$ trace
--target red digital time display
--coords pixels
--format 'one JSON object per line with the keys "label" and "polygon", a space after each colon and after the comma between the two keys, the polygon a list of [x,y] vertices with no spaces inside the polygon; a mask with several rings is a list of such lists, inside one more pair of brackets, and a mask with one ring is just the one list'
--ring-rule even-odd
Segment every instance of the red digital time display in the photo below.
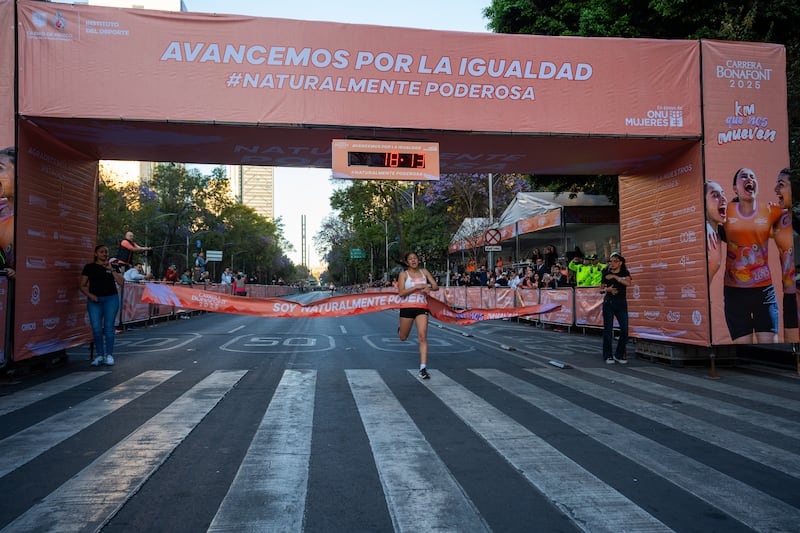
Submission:
{"label": "red digital time display", "polygon": [[425,153],[413,153],[395,152],[392,151],[388,152],[348,152],[348,166],[358,166],[382,168],[411,168],[424,169],[426,161]]}
{"label": "red digital time display", "polygon": [[359,139],[332,139],[332,170],[334,179],[390,180],[405,181],[434,181],[440,178],[439,144],[435,142],[407,140]]}

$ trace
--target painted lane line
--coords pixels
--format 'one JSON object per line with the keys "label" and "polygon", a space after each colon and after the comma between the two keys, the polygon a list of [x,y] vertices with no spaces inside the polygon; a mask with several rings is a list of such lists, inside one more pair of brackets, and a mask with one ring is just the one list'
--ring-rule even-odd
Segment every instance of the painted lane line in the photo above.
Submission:
{"label": "painted lane line", "polygon": [[713,411],[736,420],[746,422],[758,427],[770,430],[800,440],[800,422],[766,414],[761,412],[720,400],[684,391],[677,391],[672,388],[639,378],[603,369],[590,369],[586,368],[585,372],[604,378],[612,379],[634,388],[675,401]]}
{"label": "painted lane line", "polygon": [[[653,368],[632,368],[633,371],[675,381],[707,390],[724,393],[733,396],[738,399],[746,399],[794,411],[800,412],[800,401],[756,391],[728,384],[673,372],[665,372],[661,369]],[[788,385],[791,387],[786,389],[797,394],[798,388],[797,383],[785,384],[777,380],[757,381],[755,386],[766,387],[773,386]]]}
{"label": "painted lane line", "polygon": [[106,416],[146,393],[180,372],[178,371],[148,371],[78,404],[68,410],[52,416],[0,441],[0,448],[3,452],[0,456],[0,478]]}
{"label": "painted lane line", "polygon": [[669,528],[617,491],[520,424],[475,394],[439,372],[425,384],[450,409],[493,448],[544,496],[548,499],[582,530],[595,532],[646,531],[671,531]]}
{"label": "painted lane line", "polygon": [[208,532],[229,531],[302,531],[309,472],[316,382],[316,370],[286,370],[263,417],[237,473],[210,526]]}
{"label": "painted lane line", "polygon": [[395,531],[404,532],[439,531],[486,532],[490,529],[472,502],[428,442],[394,395],[375,370],[346,370],[346,375],[370,443]]}
{"label": "painted lane line", "polygon": [[80,385],[109,373],[109,371],[76,372],[14,393],[8,396],[0,397],[0,416],[21,409],[39,401]]}
{"label": "painted lane line", "polygon": [[800,456],[748,436],[728,430],[660,405],[651,404],[628,394],[580,378],[580,373],[555,373],[551,371],[527,369],[529,372],[573,389],[619,408],[714,445],[800,479]]}
{"label": "painted lane line", "polygon": [[494,369],[472,371],[488,381],[504,389],[613,450],[623,454],[628,459],[694,495],[753,529],[771,531],[790,531],[800,523],[800,510],[793,507],[723,473],[635,432],[534,385]]}
{"label": "painted lane line", "polygon": [[188,391],[65,483],[6,527],[10,531],[99,531],[125,503],[167,459],[173,451],[245,374],[246,370],[216,371]]}

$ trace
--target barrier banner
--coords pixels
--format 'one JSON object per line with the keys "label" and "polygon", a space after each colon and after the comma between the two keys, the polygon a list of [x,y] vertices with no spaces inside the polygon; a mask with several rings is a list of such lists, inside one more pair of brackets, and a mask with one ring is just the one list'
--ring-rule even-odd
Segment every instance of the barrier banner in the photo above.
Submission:
{"label": "barrier banner", "polygon": [[451,308],[446,304],[432,297],[428,298],[421,294],[413,294],[403,298],[394,293],[371,293],[336,296],[316,301],[310,304],[303,304],[293,301],[275,298],[260,299],[233,296],[176,286],[169,286],[149,283],[144,286],[142,302],[160,304],[199,310],[275,318],[302,318],[348,316],[400,308],[427,308],[433,317],[441,321],[453,324],[466,325],[485,320],[490,320],[538,314],[554,310],[559,306],[554,304],[536,305],[513,308],[474,309],[460,310]]}
{"label": "barrier banner", "polygon": [[[603,328],[603,323],[602,310],[603,296],[596,287],[591,288],[576,288],[574,301],[575,305],[575,324],[579,326]],[[617,320],[614,318],[614,325],[618,326]]]}
{"label": "barrier banner", "polygon": [[554,307],[553,312],[543,313],[540,318],[544,322],[567,325],[572,325],[574,321],[573,290],[570,287],[565,289],[547,289],[539,291],[541,305],[550,305]]}
{"label": "barrier banner", "polygon": [[14,114],[15,110],[14,87],[15,46],[14,39],[14,2],[10,0],[0,0],[0,150],[15,144],[14,132]]}

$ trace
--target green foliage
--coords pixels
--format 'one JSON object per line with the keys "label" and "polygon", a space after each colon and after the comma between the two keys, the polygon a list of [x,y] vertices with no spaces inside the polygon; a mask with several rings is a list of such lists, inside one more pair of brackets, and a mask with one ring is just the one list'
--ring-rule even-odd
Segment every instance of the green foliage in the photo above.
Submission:
{"label": "green foliage", "polygon": [[217,278],[225,265],[254,274],[262,281],[269,282],[273,276],[288,279],[294,276],[294,266],[283,251],[284,239],[280,221],[273,222],[256,213],[253,209],[233,201],[227,180],[221,167],[215,168],[210,176],[177,164],[159,164],[156,168],[150,185],[136,185],[114,186],[101,179],[100,187],[99,238],[115,252],[126,231],[133,231],[138,244],[154,247],[147,260],[157,277],[161,277],[170,263],[182,269],[187,266],[192,267],[198,251],[217,250],[223,251],[223,263],[219,265],[213,263],[208,267]]}

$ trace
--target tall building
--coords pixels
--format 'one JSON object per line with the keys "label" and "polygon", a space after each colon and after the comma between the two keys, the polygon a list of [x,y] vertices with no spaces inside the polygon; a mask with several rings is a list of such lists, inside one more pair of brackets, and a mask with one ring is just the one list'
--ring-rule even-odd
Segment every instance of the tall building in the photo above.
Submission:
{"label": "tall building", "polygon": [[232,193],[239,202],[254,209],[257,213],[273,221],[275,217],[274,202],[274,167],[270,167],[235,165],[228,165],[225,170],[230,181]]}

